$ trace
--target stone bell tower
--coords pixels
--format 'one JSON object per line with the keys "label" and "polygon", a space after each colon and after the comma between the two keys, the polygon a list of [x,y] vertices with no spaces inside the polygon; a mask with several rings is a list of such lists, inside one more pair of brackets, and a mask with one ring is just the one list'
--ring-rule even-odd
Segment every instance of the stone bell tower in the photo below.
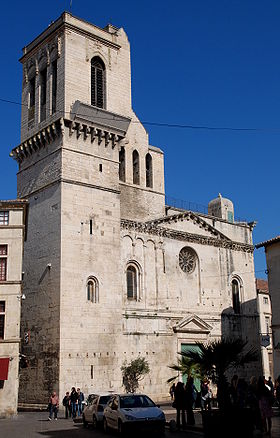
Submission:
{"label": "stone bell tower", "polygon": [[22,308],[22,334],[29,332],[28,343],[23,345],[23,353],[29,358],[29,367],[21,371],[20,400],[27,402],[46,402],[49,392],[55,388],[61,395],[72,386],[79,386],[87,393],[92,388],[98,389],[118,388],[121,383],[117,352],[122,340],[122,299],[120,283],[120,218],[150,218],[164,215],[163,153],[157,148],[149,146],[147,134],[131,107],[130,46],[125,32],[110,25],[102,29],[64,12],[58,19],[23,49],[22,63],[23,69],[21,144],[12,150],[11,155],[19,163],[18,182],[18,197],[29,200],[28,226],[24,259],[24,291],[26,299]]}

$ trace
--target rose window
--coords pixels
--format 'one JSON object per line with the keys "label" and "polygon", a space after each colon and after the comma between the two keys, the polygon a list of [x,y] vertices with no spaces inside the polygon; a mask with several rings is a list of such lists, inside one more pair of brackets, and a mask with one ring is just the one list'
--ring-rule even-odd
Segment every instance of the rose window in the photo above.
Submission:
{"label": "rose window", "polygon": [[195,251],[190,248],[186,247],[185,247],[183,248],[182,248],[179,254],[179,265],[182,270],[187,273],[192,273],[194,270],[196,266],[196,255]]}

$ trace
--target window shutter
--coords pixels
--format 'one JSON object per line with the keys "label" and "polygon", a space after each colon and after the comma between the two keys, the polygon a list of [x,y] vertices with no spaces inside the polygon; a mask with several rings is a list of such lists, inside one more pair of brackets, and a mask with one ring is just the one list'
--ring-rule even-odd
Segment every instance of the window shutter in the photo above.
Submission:
{"label": "window shutter", "polygon": [[131,268],[128,268],[127,273],[127,298],[133,298],[134,296],[133,291],[134,285],[133,276],[134,278]]}
{"label": "window shutter", "polygon": [[96,72],[95,67],[92,63],[91,70],[91,103],[94,107],[96,104],[95,92],[96,76]]}

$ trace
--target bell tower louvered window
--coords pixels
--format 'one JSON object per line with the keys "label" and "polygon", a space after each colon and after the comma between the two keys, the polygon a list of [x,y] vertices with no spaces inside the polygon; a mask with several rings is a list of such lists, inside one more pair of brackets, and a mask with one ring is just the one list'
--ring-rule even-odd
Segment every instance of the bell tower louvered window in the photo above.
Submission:
{"label": "bell tower louvered window", "polygon": [[133,184],[135,184],[139,185],[140,183],[140,177],[139,160],[139,154],[137,150],[135,150],[134,149],[132,158],[133,164]]}
{"label": "bell tower louvered window", "polygon": [[150,154],[148,153],[146,156],[146,187],[152,188],[153,186],[153,179],[152,162],[152,158]]}
{"label": "bell tower louvered window", "polygon": [[235,314],[240,314],[240,286],[239,282],[235,279],[233,279],[232,282],[232,306]]}
{"label": "bell tower louvered window", "polygon": [[101,108],[105,108],[105,66],[102,60],[98,57],[94,57],[91,61],[91,105]]}
{"label": "bell tower louvered window", "polygon": [[125,171],[125,150],[122,146],[119,152],[119,177],[120,181],[125,182],[126,178]]}

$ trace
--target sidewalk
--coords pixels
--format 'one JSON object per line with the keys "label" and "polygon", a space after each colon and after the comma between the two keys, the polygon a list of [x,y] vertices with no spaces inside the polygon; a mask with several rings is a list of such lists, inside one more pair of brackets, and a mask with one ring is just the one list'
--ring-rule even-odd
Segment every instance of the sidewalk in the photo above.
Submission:
{"label": "sidewalk", "polygon": [[[279,408],[274,408],[274,416],[272,419],[272,433],[271,438],[280,438],[280,413]],[[176,421],[176,409],[172,408],[171,403],[166,401],[159,404],[161,408],[164,412],[166,417],[166,422],[168,423],[172,420]],[[201,410],[196,408],[195,410],[194,408],[195,426],[187,426],[187,431],[195,431],[203,433]]]}

